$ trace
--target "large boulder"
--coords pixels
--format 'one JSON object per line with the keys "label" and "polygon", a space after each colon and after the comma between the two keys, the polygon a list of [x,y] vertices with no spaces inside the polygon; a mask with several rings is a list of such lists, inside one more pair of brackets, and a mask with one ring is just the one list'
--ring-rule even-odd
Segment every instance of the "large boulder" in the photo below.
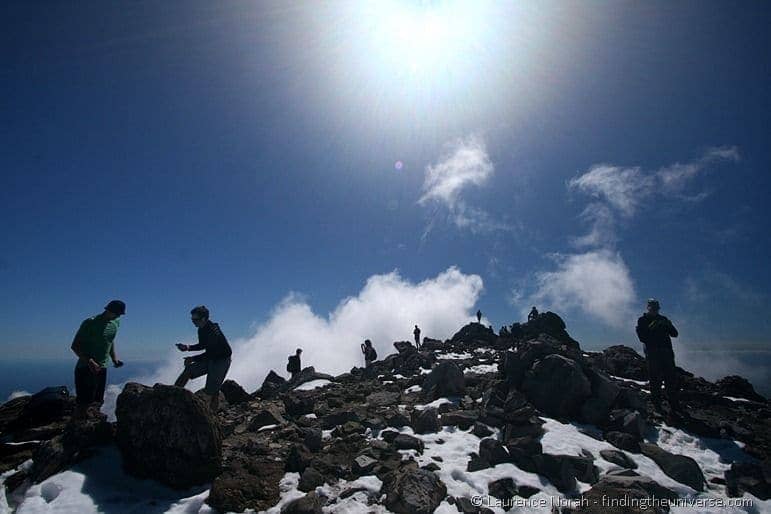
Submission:
{"label": "large boulder", "polygon": [[474,347],[483,346],[493,346],[498,338],[494,330],[479,323],[473,322],[466,325],[453,335],[450,341],[453,343],[460,343]]}
{"label": "large boulder", "polygon": [[725,477],[728,495],[732,497],[742,496],[746,492],[751,494],[762,500],[768,500],[771,496],[771,463],[767,461],[759,463],[747,462],[736,462],[732,463],[731,468],[725,471]]}
{"label": "large boulder", "polygon": [[280,499],[279,483],[285,474],[284,463],[270,458],[253,459],[244,457],[228,463],[227,467],[213,482],[206,503],[221,512],[242,512],[248,509],[263,511],[273,507]]}
{"label": "large boulder", "polygon": [[233,380],[225,380],[221,387],[221,391],[229,405],[234,405],[247,402],[251,400],[251,396],[236,382]]}
{"label": "large boulder", "polygon": [[441,428],[436,408],[431,407],[421,410],[414,410],[411,414],[411,426],[416,434],[425,434],[438,432]]}
{"label": "large boulder", "polygon": [[576,480],[586,483],[595,484],[599,479],[599,470],[593,463],[593,459],[588,457],[565,455],[539,454],[533,457],[538,474],[544,475],[558,490],[564,493],[571,494],[576,492],[577,485]]}
{"label": "large boulder", "polygon": [[635,505],[630,505],[630,500],[644,500],[651,501],[655,498],[662,502],[666,500],[673,500],[678,497],[676,493],[660,485],[651,478],[633,473],[625,470],[623,475],[611,473],[607,474],[589,490],[582,494],[579,507],[571,512],[585,514],[657,514],[665,511],[654,508],[642,509]]}
{"label": "large boulder", "polygon": [[[0,433],[5,436],[10,435],[14,436],[38,427],[42,427],[55,422],[66,421],[74,410],[74,397],[70,396],[67,387],[63,386],[45,388],[34,395],[17,397],[5,403],[0,406]],[[65,427],[63,423],[57,428],[56,433],[61,433]]]}
{"label": "large boulder", "polygon": [[578,343],[568,334],[564,321],[556,314],[550,311],[548,311],[538,315],[535,319],[531,320],[524,324],[518,323],[514,323],[509,329],[510,336],[516,340],[527,340],[545,334],[569,346],[574,349],[578,349]]}
{"label": "large boulder", "polygon": [[727,376],[717,381],[715,385],[717,386],[721,394],[725,396],[742,398],[765,403],[766,399],[757,393],[751,383],[746,379],[739,376],[734,375],[730,376]]}
{"label": "large boulder", "polygon": [[552,354],[537,362],[525,376],[522,386],[523,391],[534,405],[546,414],[559,417],[571,417],[578,412],[583,402],[591,393],[591,384],[579,365],[574,361],[557,354]]}
{"label": "large boulder", "polygon": [[654,444],[648,443],[640,443],[641,453],[650,458],[659,466],[666,475],[675,480],[688,486],[697,491],[704,491],[704,476],[697,462],[693,459],[686,456],[673,454],[665,450]]}
{"label": "large boulder", "polygon": [[462,369],[455,363],[451,361],[445,361],[434,367],[424,380],[422,387],[426,399],[431,400],[435,400],[442,397],[453,396],[462,396],[465,392],[465,381]]}
{"label": "large boulder", "polygon": [[432,514],[444,499],[447,493],[446,485],[433,472],[407,465],[386,474],[383,478],[383,483],[379,494],[386,494],[384,505],[391,511],[401,514]]}
{"label": "large boulder", "polygon": [[643,381],[648,379],[646,360],[632,348],[622,345],[614,345],[603,350],[598,363],[603,370],[612,375],[625,378]]}
{"label": "large boulder", "polygon": [[149,387],[136,383],[128,383],[117,398],[116,411],[117,422],[116,441],[122,455],[124,468],[128,473],[141,478],[151,478],[174,488],[185,488],[210,481],[220,473],[222,460],[221,454],[222,436],[216,420],[205,402],[186,389],[158,384]]}

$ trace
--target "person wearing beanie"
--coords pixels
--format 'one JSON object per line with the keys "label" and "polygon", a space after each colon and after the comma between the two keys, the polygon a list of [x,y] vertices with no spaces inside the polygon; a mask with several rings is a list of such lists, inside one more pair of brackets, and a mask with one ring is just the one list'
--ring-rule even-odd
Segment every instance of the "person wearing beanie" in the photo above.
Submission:
{"label": "person wearing beanie", "polygon": [[126,313],[126,306],[124,302],[119,300],[112,300],[105,307],[102,313],[84,320],[81,324],[73,340],[71,348],[78,358],[74,373],[75,377],[76,401],[76,417],[83,418],[88,414],[89,407],[99,407],[103,405],[108,363],[110,359],[115,367],[120,367],[124,364],[116,355],[115,339],[120,323],[120,317]]}

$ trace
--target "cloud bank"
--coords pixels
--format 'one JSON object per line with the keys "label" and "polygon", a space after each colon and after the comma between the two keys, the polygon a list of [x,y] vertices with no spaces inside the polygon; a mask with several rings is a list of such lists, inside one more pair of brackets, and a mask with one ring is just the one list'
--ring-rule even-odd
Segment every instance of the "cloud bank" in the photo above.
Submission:
{"label": "cloud bank", "polygon": [[[257,390],[271,368],[284,376],[287,357],[298,347],[303,348],[303,366],[314,366],[317,371],[333,374],[347,372],[354,366],[363,366],[360,345],[366,337],[371,339],[380,357],[394,352],[392,342],[400,340],[412,340],[412,331],[415,324],[419,324],[424,336],[442,339],[449,337],[463,325],[472,319],[476,303],[483,289],[483,280],[477,275],[466,275],[454,266],[434,277],[415,284],[407,280],[396,271],[370,277],[357,295],[346,298],[327,316],[318,315],[301,295],[291,294],[275,307],[268,320],[256,328],[250,337],[231,341],[234,354],[229,376],[249,391]],[[182,354],[174,353],[169,356],[168,363],[151,376],[139,380],[145,383],[172,383],[181,370]],[[203,379],[189,383],[192,390],[203,386]]]}

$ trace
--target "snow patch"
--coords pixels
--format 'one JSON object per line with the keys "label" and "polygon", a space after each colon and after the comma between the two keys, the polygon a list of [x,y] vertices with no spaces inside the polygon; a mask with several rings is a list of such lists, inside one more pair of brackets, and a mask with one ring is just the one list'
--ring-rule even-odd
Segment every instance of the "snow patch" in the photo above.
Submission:
{"label": "snow patch", "polygon": [[326,379],[319,379],[306,382],[294,388],[296,390],[304,391],[317,389],[325,386],[331,383],[331,381]]}

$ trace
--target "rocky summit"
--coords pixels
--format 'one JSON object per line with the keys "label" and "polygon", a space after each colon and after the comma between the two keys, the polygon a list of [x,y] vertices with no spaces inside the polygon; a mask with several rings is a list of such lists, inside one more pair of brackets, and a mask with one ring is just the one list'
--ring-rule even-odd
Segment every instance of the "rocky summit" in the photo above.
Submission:
{"label": "rocky summit", "polygon": [[[50,388],[30,397],[17,398],[0,406],[0,464],[5,492],[11,507],[30,487],[114,445],[126,473],[180,490],[202,484],[208,491],[205,502],[216,511],[331,512],[348,510],[353,502],[369,511],[405,513],[456,512],[503,512],[516,505],[546,512],[667,512],[669,502],[727,501],[739,498],[749,503],[735,511],[760,512],[770,508],[770,405],[743,377],[731,376],[712,383],[681,370],[683,408],[677,412],[649,401],[644,360],[633,348],[615,345],[601,352],[584,352],[558,315],[547,311],[528,323],[516,323],[497,332],[473,322],[445,341],[426,338],[420,350],[405,341],[394,342],[394,352],[375,362],[367,373],[361,367],[334,377],[307,367],[291,382],[271,371],[258,391],[250,393],[231,380],[223,388],[218,413],[196,395],[178,387],[128,383],[118,398],[114,424],[97,414],[80,421],[71,419],[74,403],[65,388]],[[317,388],[298,387],[313,381]]]}

